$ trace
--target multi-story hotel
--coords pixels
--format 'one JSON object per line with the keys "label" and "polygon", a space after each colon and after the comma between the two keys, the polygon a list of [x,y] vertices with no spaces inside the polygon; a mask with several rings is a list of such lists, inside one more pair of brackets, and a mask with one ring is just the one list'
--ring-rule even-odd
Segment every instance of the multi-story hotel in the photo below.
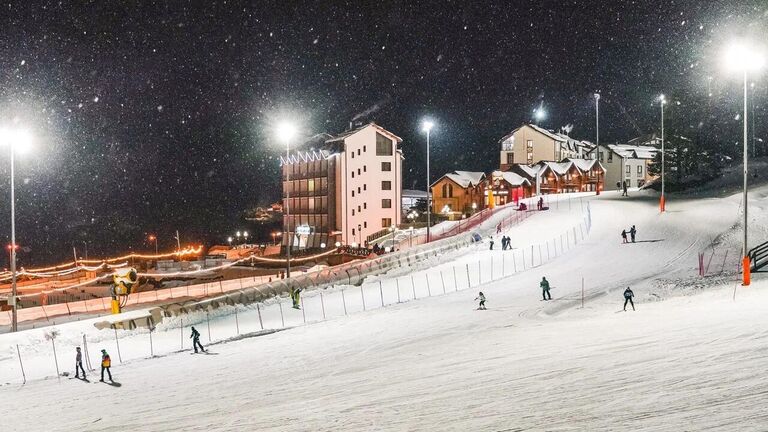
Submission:
{"label": "multi-story hotel", "polygon": [[338,242],[347,245],[367,245],[388,232],[391,226],[401,224],[402,176],[403,155],[399,145],[402,139],[374,123],[370,123],[326,139],[315,148],[299,150],[291,154],[289,160],[281,156],[284,210],[290,209],[290,216],[284,213],[283,222],[283,246],[291,244],[292,250],[330,246]]}

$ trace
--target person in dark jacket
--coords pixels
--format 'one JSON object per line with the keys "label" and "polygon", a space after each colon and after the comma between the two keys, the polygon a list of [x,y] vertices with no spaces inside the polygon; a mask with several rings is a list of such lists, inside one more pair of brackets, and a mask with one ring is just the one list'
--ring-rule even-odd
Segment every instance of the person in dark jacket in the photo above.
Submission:
{"label": "person in dark jacket", "polygon": [[622,196],[628,196],[627,188],[628,189],[627,181],[624,181],[622,185],[623,187],[623,191]]}
{"label": "person in dark jacket", "polygon": [[621,236],[623,240],[623,243],[627,243],[627,232],[625,229],[623,231],[622,229]]}
{"label": "person in dark jacket", "polygon": [[198,346],[202,352],[206,352],[200,341],[200,333],[192,325],[191,330],[191,334],[190,338],[194,339],[193,340],[193,344],[194,352],[198,354]]}
{"label": "person in dark jacket", "polygon": [[542,289],[543,300],[551,300],[550,287],[549,282],[547,281],[545,277],[543,277],[541,283],[540,281],[540,286]]}
{"label": "person in dark jacket", "polygon": [[486,310],[485,304],[486,300],[486,299],[483,293],[481,292],[480,291],[478,297],[475,298],[476,301],[479,300],[479,303],[478,310]]}
{"label": "person in dark jacket", "polygon": [[79,373],[81,370],[82,374],[82,378],[86,380],[86,374],[83,367],[82,360],[82,354],[81,349],[80,347],[76,347],[76,361],[75,374],[75,378],[79,378]]}
{"label": "person in dark jacket", "polygon": [[629,232],[631,237],[631,242],[634,243],[635,243],[636,230],[635,225],[632,225],[632,226]]}
{"label": "person in dark jacket", "polygon": [[628,303],[630,303],[632,307],[633,311],[635,311],[635,309],[633,301],[634,294],[630,287],[627,287],[623,294],[625,299],[624,306],[624,311],[626,311],[627,302]]}
{"label": "person in dark jacket", "polygon": [[493,237],[490,237],[489,235],[489,243],[490,247],[489,250],[493,250],[494,242]]}
{"label": "person in dark jacket", "polygon": [[100,350],[102,354],[101,365],[101,377],[100,382],[104,382],[104,372],[106,371],[109,377],[109,381],[113,381],[110,369],[111,367],[111,361],[110,357],[105,349]]}

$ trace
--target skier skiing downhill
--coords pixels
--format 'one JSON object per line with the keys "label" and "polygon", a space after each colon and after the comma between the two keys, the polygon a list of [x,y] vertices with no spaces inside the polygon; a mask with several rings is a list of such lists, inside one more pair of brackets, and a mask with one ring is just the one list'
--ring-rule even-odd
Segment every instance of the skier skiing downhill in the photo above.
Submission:
{"label": "skier skiing downhill", "polygon": [[542,281],[540,282],[540,286],[542,289],[543,300],[551,300],[550,287],[549,283],[544,276],[543,278],[542,276]]}
{"label": "skier skiing downhill", "polygon": [[111,361],[110,357],[105,349],[100,350],[102,354],[101,367],[101,377],[100,382],[104,382],[104,372],[106,371],[108,375],[111,382],[113,381],[110,370],[111,366]]}
{"label": "skier skiing downhill", "polygon": [[624,311],[626,311],[627,302],[628,303],[630,303],[632,307],[632,310],[635,311],[635,309],[633,301],[634,294],[630,287],[627,287],[623,294],[625,299],[624,306]]}
{"label": "skier skiing downhill", "polygon": [[198,346],[202,352],[206,352],[206,351],[200,342],[200,333],[193,327],[191,327],[191,334],[190,338],[194,339],[193,340],[193,344],[194,352],[198,354]]}
{"label": "skier skiing downhill", "polygon": [[79,378],[79,373],[81,370],[82,374],[82,379],[85,380],[86,378],[86,374],[83,367],[82,360],[82,354],[81,349],[80,347],[76,347],[76,361],[75,374],[75,378]]}
{"label": "skier skiing downhill", "polygon": [[301,288],[292,288],[290,293],[293,305],[292,307],[296,309],[300,309],[300,294],[303,289]]}
{"label": "skier skiing downhill", "polygon": [[477,296],[475,299],[476,301],[479,300],[479,303],[478,310],[486,310],[485,304],[486,300],[485,296],[484,296],[483,292],[479,292],[478,298]]}

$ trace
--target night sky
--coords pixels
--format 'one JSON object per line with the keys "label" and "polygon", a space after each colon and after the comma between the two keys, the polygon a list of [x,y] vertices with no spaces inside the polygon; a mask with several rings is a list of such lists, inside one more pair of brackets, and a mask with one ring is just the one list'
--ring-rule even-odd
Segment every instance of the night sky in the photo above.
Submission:
{"label": "night sky", "polygon": [[[767,33],[768,7],[764,1],[644,1],[434,2],[238,2],[234,1],[114,2],[39,2],[31,1],[4,2],[0,8],[0,124],[26,127],[35,135],[34,148],[17,160],[17,233],[22,264],[46,264],[71,257],[71,245],[88,241],[90,255],[113,255],[129,250],[150,250],[145,234],[158,233],[161,249],[171,249],[173,229],[180,229],[183,241],[211,244],[248,225],[241,218],[244,210],[279,199],[278,158],[281,148],[270,131],[285,116],[300,123],[303,136],[344,131],[351,120],[374,121],[404,138],[405,187],[425,188],[424,139],[417,126],[426,115],[436,121],[432,144],[432,179],[451,169],[490,170],[498,166],[498,138],[531,118],[533,109],[543,105],[549,116],[541,124],[552,129],[573,124],[572,137],[595,140],[593,92],[601,92],[601,142],[620,142],[655,129],[660,117],[652,99],[662,91],[684,102],[670,109],[668,124],[680,134],[714,120],[733,130],[733,143],[739,140],[740,81],[718,65],[722,47],[735,36],[761,36]],[[10,238],[8,150],[0,158],[0,233]],[[764,132],[766,86],[764,78],[755,82],[756,134]],[[707,116],[700,115],[702,105],[709,107]]]}

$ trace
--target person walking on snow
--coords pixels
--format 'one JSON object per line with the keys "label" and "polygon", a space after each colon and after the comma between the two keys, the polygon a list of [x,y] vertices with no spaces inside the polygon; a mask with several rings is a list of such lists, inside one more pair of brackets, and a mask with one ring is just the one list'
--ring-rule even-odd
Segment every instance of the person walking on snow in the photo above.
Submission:
{"label": "person walking on snow", "polygon": [[634,243],[635,243],[636,230],[635,225],[632,225],[632,226],[629,232],[630,232],[631,238],[631,242]]}
{"label": "person walking on snow", "polygon": [[542,281],[540,282],[540,286],[542,289],[543,300],[551,300],[550,287],[549,283],[544,276],[543,278],[542,276]]}
{"label": "person walking on snow", "polygon": [[485,304],[486,300],[486,299],[483,293],[481,292],[480,291],[478,297],[475,298],[476,301],[479,300],[479,303],[478,310],[486,310]]}
{"label": "person walking on snow", "polygon": [[106,371],[109,377],[110,382],[113,382],[113,380],[110,369],[111,367],[111,361],[110,357],[105,349],[100,350],[102,354],[101,367],[101,377],[100,382],[104,382],[104,372]]}
{"label": "person walking on snow", "polygon": [[75,378],[79,378],[79,372],[82,371],[82,377],[85,381],[86,377],[86,374],[83,367],[82,360],[82,354],[81,349],[80,347],[76,347],[76,361],[75,374]]}
{"label": "person walking on snow", "polygon": [[623,240],[623,243],[628,243],[627,238],[627,232],[624,228],[621,233],[621,236]]}
{"label": "person walking on snow", "polygon": [[489,250],[493,250],[494,242],[493,237],[489,236],[489,240],[490,248]]}
{"label": "person walking on snow", "polygon": [[627,303],[630,303],[632,307],[633,311],[635,311],[635,309],[633,301],[634,294],[632,290],[628,287],[627,288],[624,292],[624,296],[625,300],[624,305],[624,311],[626,311],[626,307]]}
{"label": "person walking on snow", "polygon": [[626,180],[622,183],[623,191],[622,196],[628,196],[628,191],[627,193],[628,186]]}
{"label": "person walking on snow", "polygon": [[202,352],[206,352],[200,341],[200,333],[193,327],[191,327],[191,334],[190,338],[194,339],[193,340],[193,344],[194,352],[198,354],[198,346]]}

